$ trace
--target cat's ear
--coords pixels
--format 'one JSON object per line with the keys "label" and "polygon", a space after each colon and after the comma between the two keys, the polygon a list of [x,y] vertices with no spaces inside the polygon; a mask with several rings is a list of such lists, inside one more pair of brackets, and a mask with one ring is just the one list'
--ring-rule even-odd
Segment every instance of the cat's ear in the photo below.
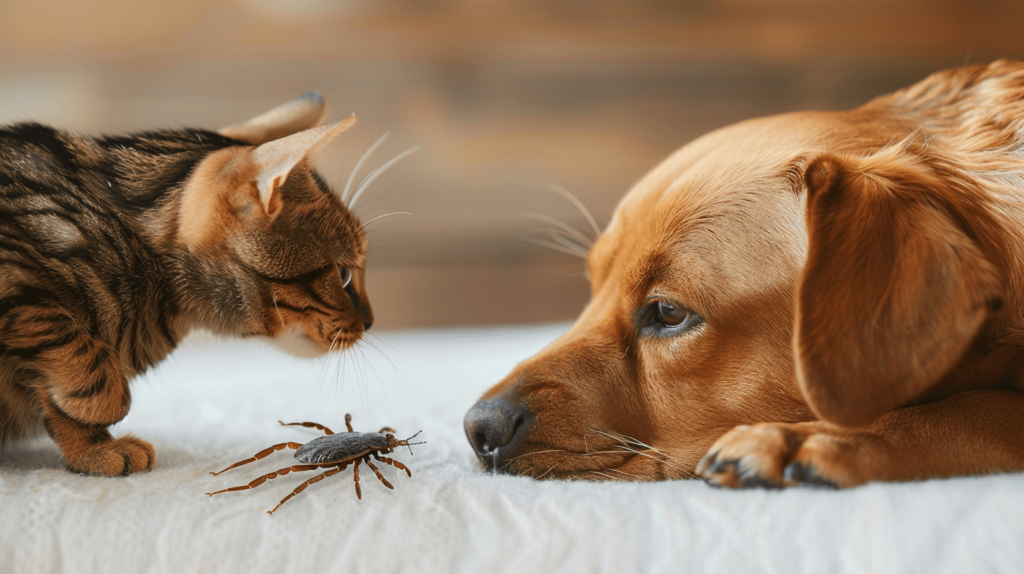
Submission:
{"label": "cat's ear", "polygon": [[319,93],[312,91],[301,95],[245,122],[231,125],[218,130],[221,135],[254,145],[258,145],[285,137],[319,126],[326,112],[326,106],[322,97]]}
{"label": "cat's ear", "polygon": [[356,119],[354,113],[343,121],[310,129],[279,139],[262,144],[251,151],[251,158],[257,167],[256,185],[264,212],[269,215],[275,215],[281,207],[279,195],[277,191],[287,178],[292,169],[312,151],[319,146],[325,144],[355,123]]}

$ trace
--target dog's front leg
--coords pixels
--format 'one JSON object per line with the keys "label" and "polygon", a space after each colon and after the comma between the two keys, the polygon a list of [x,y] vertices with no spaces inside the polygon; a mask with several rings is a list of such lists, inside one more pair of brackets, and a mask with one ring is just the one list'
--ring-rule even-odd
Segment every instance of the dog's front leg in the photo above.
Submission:
{"label": "dog's front leg", "polygon": [[960,394],[932,403],[891,411],[866,429],[851,429],[824,422],[784,423],[762,423],[737,427],[720,438],[697,467],[696,473],[711,485],[734,488],[757,487],[784,487],[802,484],[838,487],[850,487],[873,481],[899,481],[1000,472],[1024,471],[1024,392],[984,390]]}

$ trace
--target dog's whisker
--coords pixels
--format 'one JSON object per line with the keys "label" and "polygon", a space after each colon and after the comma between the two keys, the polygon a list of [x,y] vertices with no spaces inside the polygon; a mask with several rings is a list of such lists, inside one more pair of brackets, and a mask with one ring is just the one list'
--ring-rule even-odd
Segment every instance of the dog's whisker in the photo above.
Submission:
{"label": "dog's whisker", "polygon": [[695,478],[695,474],[676,464],[671,462],[671,457],[655,449],[651,449],[655,452],[663,456],[665,458],[658,458],[648,453],[632,449],[626,446],[618,445],[618,448],[631,452],[637,455],[646,457],[665,465],[675,470],[684,474],[688,478]]}
{"label": "dog's whisker", "polygon": [[365,161],[389,136],[391,132],[385,132],[367,149],[357,162],[351,172],[341,195],[341,201],[351,208],[352,203],[347,200],[349,193],[353,181],[357,173]]}
{"label": "dog's whisker", "polygon": [[616,469],[610,468],[605,469],[609,472],[612,472],[628,476],[634,479],[638,479],[639,477],[637,475],[626,472]]}
{"label": "dog's whisker", "polygon": [[[521,233],[522,236],[531,237],[545,241],[551,241],[558,244],[579,254],[586,256],[589,252],[588,248],[573,241],[575,238],[568,234],[559,230],[546,229],[544,230],[532,230]],[[545,237],[536,238],[536,235],[544,235]]]}
{"label": "dog's whisker", "polygon": [[494,470],[497,472],[501,472],[516,460],[521,458],[538,454],[554,452],[564,452],[574,454],[570,451],[559,449],[550,449],[548,450],[540,451],[536,451],[528,453],[523,454],[508,460],[505,464]]}
{"label": "dog's whisker", "polygon": [[574,204],[577,208],[584,216],[590,224],[595,233],[595,240],[601,233],[600,228],[591,213],[579,199],[565,188],[555,183],[550,183],[549,189],[561,195]]}
{"label": "dog's whisker", "polygon": [[591,470],[590,473],[602,476],[610,480],[620,481],[624,480],[622,479],[621,478],[609,475],[599,471]]}
{"label": "dog's whisker", "polygon": [[553,217],[538,213],[532,212],[522,212],[519,216],[526,218],[533,219],[554,225],[570,234],[579,240],[588,247],[593,245],[593,240],[569,225]]}
{"label": "dog's whisker", "polygon": [[623,454],[619,451],[612,451],[607,450],[603,451],[595,451],[584,454],[580,454],[580,456],[593,456],[597,455],[608,454],[620,455]]}
{"label": "dog's whisker", "polygon": [[559,452],[570,452],[563,449],[548,449],[550,450],[536,451],[517,456],[509,460],[508,462],[511,462],[520,458],[544,453]]}
{"label": "dog's whisker", "polygon": [[520,235],[518,239],[525,241],[553,249],[557,251],[585,259],[586,259],[586,255],[578,251],[566,248],[556,243],[536,238],[526,235]]}
{"label": "dog's whisker", "polygon": [[540,475],[535,478],[538,480],[542,478],[550,472],[561,463],[555,463],[555,464],[550,467],[550,468]]}
{"label": "dog's whisker", "polygon": [[615,436],[607,432],[592,428],[588,428],[588,431],[603,435],[616,441],[624,444],[628,444],[626,440],[621,436]]}
{"label": "dog's whisker", "polygon": [[553,229],[544,230],[537,232],[547,234],[550,239],[568,248],[578,250],[582,253],[587,253],[590,251],[587,247],[572,241],[574,237],[560,230]]}

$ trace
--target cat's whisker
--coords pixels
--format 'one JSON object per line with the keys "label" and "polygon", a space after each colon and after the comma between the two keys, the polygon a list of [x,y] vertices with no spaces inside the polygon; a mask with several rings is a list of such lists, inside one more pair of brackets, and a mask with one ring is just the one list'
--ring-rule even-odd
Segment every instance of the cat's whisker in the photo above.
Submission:
{"label": "cat's whisker", "polygon": [[317,377],[314,392],[314,406],[318,401],[320,391],[325,384],[327,379],[327,373],[329,373],[329,366],[332,358],[331,354],[333,351],[340,335],[344,330],[343,328],[338,330],[331,342],[323,364]]}
{"label": "cat's whisker", "polygon": [[368,199],[352,210],[352,214],[359,218],[359,211],[367,207],[374,202],[379,202],[379,201],[391,203],[395,207],[401,209],[402,207],[400,203],[396,201],[386,197],[375,197]]}
{"label": "cat's whisker", "polygon": [[395,260],[389,256],[381,252],[377,251],[367,250],[367,258],[372,254],[372,255],[385,258],[389,262],[394,265],[395,264]]}
{"label": "cat's whisker", "polygon": [[389,396],[381,378],[375,368],[373,367],[372,362],[367,356],[360,345],[362,343],[369,343],[365,339],[361,339],[357,344],[363,357],[367,365],[373,373],[379,386],[383,393],[385,398],[385,402],[389,412],[391,409]]}
{"label": "cat's whisker", "polygon": [[362,181],[350,200],[348,202],[349,210],[354,207],[358,199],[371,183],[378,177],[397,162],[418,150],[418,145],[410,148],[396,156],[372,172]]}
{"label": "cat's whisker", "polygon": [[343,398],[345,385],[349,363],[349,359],[352,354],[351,349],[347,349],[340,354],[337,361],[333,381],[333,385],[336,395],[336,412],[342,413],[341,405]]}
{"label": "cat's whisker", "polygon": [[[394,362],[385,352],[370,341],[364,338],[360,341],[366,344],[379,353],[383,358],[389,362],[395,371],[406,383],[408,386],[408,380],[400,370]],[[366,334],[370,334],[367,331]]]}
{"label": "cat's whisker", "polygon": [[385,345],[393,351],[401,353],[402,351],[396,348],[388,343],[382,338],[373,333],[367,331],[365,334],[373,337],[383,344]]}
{"label": "cat's whisker", "polygon": [[374,222],[389,216],[398,215],[414,215],[412,212],[398,211],[395,212],[391,212],[374,218],[370,220],[363,224],[359,229],[361,231],[369,225]]}
{"label": "cat's whisker", "polygon": [[351,172],[341,195],[340,199],[346,206],[351,207],[351,202],[348,201],[348,195],[355,177],[361,167],[368,157],[382,144],[386,141],[391,132],[386,132],[381,136],[367,149],[354,166]]}

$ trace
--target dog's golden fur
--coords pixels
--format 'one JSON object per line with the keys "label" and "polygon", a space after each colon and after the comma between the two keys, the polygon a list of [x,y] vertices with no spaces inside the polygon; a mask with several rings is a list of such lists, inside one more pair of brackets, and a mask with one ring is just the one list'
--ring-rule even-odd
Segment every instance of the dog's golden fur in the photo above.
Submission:
{"label": "dog's golden fur", "polygon": [[[940,72],[914,85],[849,111],[795,113],[743,122],[711,133],[682,148],[649,173],[625,197],[588,256],[593,297],[573,328],[486,393],[481,405],[499,401],[520,410],[506,443],[485,445],[493,423],[478,411],[467,416],[467,432],[485,461],[504,471],[548,477],[588,477],[645,480],[698,476],[721,486],[784,486],[811,482],[846,487],[868,482],[1024,470],[1024,260],[1024,63],[1004,61]],[[681,328],[666,324],[658,301],[689,313]]]}

